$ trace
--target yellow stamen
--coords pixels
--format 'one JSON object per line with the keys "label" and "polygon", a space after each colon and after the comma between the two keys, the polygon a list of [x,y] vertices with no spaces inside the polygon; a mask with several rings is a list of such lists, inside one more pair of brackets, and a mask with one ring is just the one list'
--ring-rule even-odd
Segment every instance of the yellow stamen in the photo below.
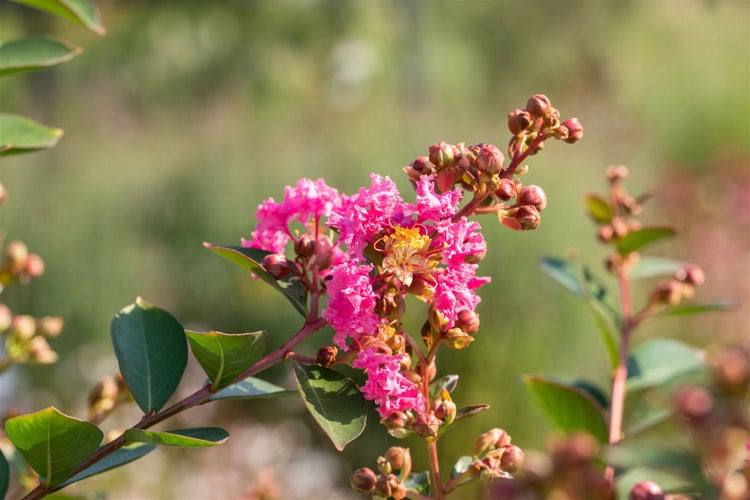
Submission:
{"label": "yellow stamen", "polygon": [[405,228],[396,226],[392,234],[383,237],[384,251],[385,255],[382,265],[385,272],[392,272],[406,286],[411,286],[414,272],[433,268],[435,263],[430,261],[425,255],[430,246],[431,240],[427,235],[420,234],[419,228]]}

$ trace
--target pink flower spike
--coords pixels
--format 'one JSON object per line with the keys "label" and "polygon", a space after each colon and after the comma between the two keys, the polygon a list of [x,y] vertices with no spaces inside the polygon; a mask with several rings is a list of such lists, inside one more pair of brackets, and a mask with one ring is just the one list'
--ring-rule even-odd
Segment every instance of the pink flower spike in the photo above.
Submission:
{"label": "pink flower spike", "polygon": [[419,180],[416,187],[416,209],[420,222],[429,221],[438,221],[451,218],[456,212],[459,204],[463,195],[460,189],[455,189],[438,195],[435,192],[435,186],[432,176],[422,175]]}
{"label": "pink flower spike", "polygon": [[371,279],[369,275],[373,268],[373,265],[359,265],[351,261],[346,261],[334,267],[331,274],[331,279],[328,283],[327,290],[329,296],[327,307],[321,315],[329,322],[336,333],[333,338],[334,343],[342,349],[346,349],[346,339],[350,336],[358,340],[361,336],[374,333],[380,320],[375,312],[375,306],[378,295],[373,291]]}

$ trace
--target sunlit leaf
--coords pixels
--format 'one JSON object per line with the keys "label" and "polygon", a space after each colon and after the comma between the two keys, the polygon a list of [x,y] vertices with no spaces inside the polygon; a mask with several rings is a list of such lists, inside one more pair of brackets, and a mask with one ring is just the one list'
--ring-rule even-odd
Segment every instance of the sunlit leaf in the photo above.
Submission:
{"label": "sunlit leaf", "polygon": [[335,371],[321,366],[304,364],[293,361],[294,373],[298,388],[306,407],[318,424],[329,437],[336,448],[340,451],[350,442],[358,437],[362,432],[366,424],[366,410],[364,398],[354,382],[350,379]]}
{"label": "sunlit leaf", "polygon": [[224,429],[213,427],[206,427],[204,428],[196,428],[173,430],[164,432],[143,430],[139,429],[129,429],[125,431],[125,439],[129,442],[137,442],[155,445],[182,447],[211,447],[225,442],[229,438],[229,433]]}
{"label": "sunlit leaf", "polygon": [[98,10],[94,4],[88,0],[11,0],[17,3],[26,5],[58,16],[75,22],[100,35],[104,35],[107,32],[101,23]]}
{"label": "sunlit leaf", "polygon": [[523,375],[522,380],[531,397],[534,404],[554,430],[566,433],[581,431],[588,432],[602,442],[606,442],[608,438],[606,419],[603,407],[596,397],[587,389],[556,377],[537,375]]}
{"label": "sunlit leaf", "polygon": [[66,62],[81,53],[81,49],[68,44],[63,41],[43,36],[34,36],[15,40],[0,44],[0,76],[21,72],[45,68]]}
{"label": "sunlit leaf", "polygon": [[257,332],[233,334],[228,334],[214,331],[203,333],[186,330],[186,334],[193,353],[211,381],[213,392],[226,386],[259,359],[265,351],[267,346],[267,336],[265,332]]}
{"label": "sunlit leaf", "polygon": [[458,375],[453,374],[451,375],[447,375],[434,380],[429,384],[429,391],[430,399],[433,399],[444,389],[451,393],[455,390],[459,379]]}
{"label": "sunlit leaf", "polygon": [[306,319],[308,315],[307,306],[307,294],[304,288],[298,279],[281,280],[277,280],[270,275],[262,266],[263,258],[270,253],[262,250],[235,246],[222,246],[204,242],[204,246],[233,263],[250,272],[283,294]]}
{"label": "sunlit leaf", "polygon": [[144,413],[160,409],[175,391],[185,370],[187,362],[187,343],[183,327],[170,313],[146,303],[139,297],[136,302],[121,310],[114,318],[111,325],[111,335],[115,353],[124,380],[134,399]]}
{"label": "sunlit leaf", "polygon": [[24,459],[39,475],[46,485],[53,485],[63,480],[85,459],[96,450],[103,439],[103,433],[97,426],[63,414],[52,406],[39,412],[12,418],[6,421],[6,435]]}
{"label": "sunlit leaf", "polygon": [[456,416],[454,422],[464,418],[470,417],[482,412],[490,408],[490,405],[484,404],[475,404],[473,405],[468,405],[457,409]]}
{"label": "sunlit leaf", "polygon": [[605,224],[611,222],[614,215],[614,212],[611,203],[603,197],[597,194],[591,193],[586,195],[586,200],[585,200],[588,213],[597,223]]}
{"label": "sunlit leaf", "polygon": [[123,446],[59,485],[54,489],[57,490],[66,486],[90,477],[127,464],[144,456],[156,449],[156,446],[142,443],[134,443],[127,446]]}
{"label": "sunlit leaf", "polygon": [[472,456],[461,456],[458,460],[453,466],[451,470],[451,474],[450,477],[453,478],[465,472],[473,460]]}
{"label": "sunlit leaf", "polygon": [[617,245],[620,255],[625,255],[638,250],[647,245],[668,238],[673,237],[677,232],[675,228],[671,227],[646,227],[629,232],[625,237],[617,241]]}
{"label": "sunlit leaf", "polygon": [[0,113],[0,156],[34,151],[49,148],[55,145],[63,134],[62,129],[47,127],[27,118],[12,114],[4,113]]}
{"label": "sunlit leaf", "polygon": [[711,312],[717,312],[737,309],[739,303],[732,301],[718,301],[709,303],[689,304],[683,305],[666,310],[664,314],[671,316],[678,316],[700,314]]}
{"label": "sunlit leaf", "polygon": [[626,387],[628,391],[638,390],[662,385],[678,376],[703,369],[705,365],[705,357],[702,351],[686,344],[672,339],[653,339],[639,345],[632,351],[628,361],[628,376]]}
{"label": "sunlit leaf", "polygon": [[685,263],[672,259],[656,257],[641,256],[629,272],[630,279],[640,279],[668,275],[672,275],[676,272],[684,267]]}
{"label": "sunlit leaf", "polygon": [[210,396],[210,400],[213,401],[224,399],[253,399],[298,397],[299,393],[295,390],[288,390],[257,378],[249,377],[237,383],[220,390]]}

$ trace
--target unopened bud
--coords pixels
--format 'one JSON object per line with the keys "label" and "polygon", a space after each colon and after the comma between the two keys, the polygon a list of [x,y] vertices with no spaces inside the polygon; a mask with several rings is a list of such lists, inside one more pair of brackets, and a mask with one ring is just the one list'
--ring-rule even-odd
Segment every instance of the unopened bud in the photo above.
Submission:
{"label": "unopened bud", "polygon": [[412,465],[412,460],[409,448],[406,448],[395,446],[388,448],[385,457],[393,470],[399,470],[402,478],[408,476],[411,471]]}
{"label": "unopened bud", "polygon": [[682,299],[683,295],[683,284],[677,281],[673,280],[657,285],[651,293],[650,300],[651,304],[664,305],[674,307],[678,305]]}
{"label": "unopened bud", "polygon": [[316,241],[315,254],[315,264],[318,269],[326,269],[332,264],[334,256],[333,248],[333,244],[330,239],[330,238],[324,235],[319,235]]}
{"label": "unopened bud", "polygon": [[4,265],[5,269],[14,274],[19,274],[25,271],[26,266],[26,262],[29,254],[27,246],[22,241],[12,241],[6,246],[5,253],[5,260]]}
{"label": "unopened bud", "polygon": [[378,478],[372,470],[366,467],[364,467],[354,471],[350,476],[350,484],[357,493],[364,494],[370,494],[375,488]]}
{"label": "unopened bud", "polygon": [[392,497],[394,492],[398,489],[400,483],[395,475],[391,474],[381,474],[377,479],[374,489],[373,494],[375,496],[387,498]]}
{"label": "unopened bud", "polygon": [[456,326],[468,334],[474,335],[478,331],[480,323],[479,316],[476,312],[468,309],[463,309],[457,314]]}
{"label": "unopened bud", "polygon": [[315,237],[309,233],[305,233],[298,238],[294,243],[294,251],[297,256],[302,257],[309,257],[315,254],[316,244]]}
{"label": "unopened bud", "polygon": [[31,278],[37,278],[43,274],[45,269],[44,261],[38,254],[32,253],[28,255],[23,272],[26,275]]}
{"label": "unopened bud", "polygon": [[89,409],[88,414],[89,420],[98,422],[104,419],[114,408],[117,402],[119,391],[118,381],[113,376],[104,376],[101,380],[89,393]]}
{"label": "unopened bud", "polygon": [[605,243],[610,242],[614,237],[614,228],[610,225],[604,225],[599,228],[597,235],[599,240]]}
{"label": "unopened bud", "polygon": [[474,340],[474,338],[459,328],[455,327],[447,330],[441,339],[442,343],[449,348],[455,350],[462,350],[469,346]]}
{"label": "unopened bud", "polygon": [[476,164],[478,169],[489,174],[492,174],[500,172],[505,158],[502,152],[495,146],[491,144],[481,144],[476,159]]}
{"label": "unopened bud", "polygon": [[526,109],[532,118],[542,118],[548,116],[553,108],[549,99],[543,94],[536,94],[527,101]]}
{"label": "unopened bud", "polygon": [[431,175],[436,172],[435,165],[431,162],[429,158],[425,156],[422,156],[415,159],[410,165],[413,170],[420,175]]}
{"label": "unopened bud", "polygon": [[0,303],[0,334],[9,328],[10,328],[13,318],[12,312],[8,306],[4,304]]}
{"label": "unopened bud", "polygon": [[508,114],[508,128],[513,135],[517,136],[528,129],[532,122],[530,114],[525,110],[516,109],[516,110]]}
{"label": "unopened bud", "polygon": [[523,205],[512,210],[512,217],[517,223],[519,230],[531,230],[535,229],[539,226],[541,219],[539,212],[535,206],[531,205]]}
{"label": "unopened bud", "polygon": [[377,465],[378,471],[382,474],[390,474],[392,471],[392,467],[391,465],[385,457],[381,456],[377,458]]}
{"label": "unopened bud", "polygon": [[442,421],[436,417],[432,411],[428,411],[417,415],[413,422],[412,427],[415,433],[424,438],[437,437]]}
{"label": "unopened bud", "polygon": [[705,280],[705,275],[701,268],[697,266],[693,265],[688,265],[683,268],[678,270],[675,274],[675,279],[681,282],[686,284],[695,286],[703,284]]}
{"label": "unopened bud", "polygon": [[34,336],[29,343],[29,351],[37,363],[44,364],[51,364],[56,362],[58,358],[57,353],[51,349],[45,338],[40,336]]}
{"label": "unopened bud", "polygon": [[452,168],[446,168],[441,170],[437,173],[436,184],[437,190],[440,192],[445,192],[450,190],[453,186],[457,180],[457,172]]}
{"label": "unopened bud", "polygon": [[510,179],[504,178],[500,180],[498,188],[494,192],[495,196],[501,201],[508,201],[512,199],[516,196],[516,188],[515,183]]}
{"label": "unopened bud", "polygon": [[578,119],[576,118],[571,118],[564,121],[561,126],[566,128],[568,132],[567,137],[563,140],[568,143],[575,143],[583,137],[583,128]]}
{"label": "unopened bud", "polygon": [[429,148],[429,161],[436,166],[438,170],[452,165],[454,161],[454,150],[453,146],[441,141],[440,143],[434,144]]}
{"label": "unopened bud", "polygon": [[452,400],[448,399],[441,399],[435,407],[435,413],[436,417],[442,420],[447,424],[451,424],[455,419],[457,412],[457,406]]}
{"label": "unopened bud", "polygon": [[35,335],[37,328],[37,322],[31,315],[18,315],[13,317],[11,321],[10,329],[14,337],[23,341],[28,341]]}
{"label": "unopened bud", "polygon": [[41,317],[37,323],[37,330],[39,334],[49,338],[58,337],[63,329],[63,322],[62,318],[54,316]]}
{"label": "unopened bud", "polygon": [[320,348],[317,352],[316,359],[316,363],[324,367],[329,367],[336,361],[336,357],[338,352],[337,348],[333,346],[325,346]]}
{"label": "unopened bud", "polygon": [[739,347],[728,347],[723,350],[714,357],[711,364],[714,382],[720,391],[725,394],[736,394],[740,395],[747,391],[750,380],[750,358],[745,350]]}
{"label": "unopened bud", "polygon": [[403,351],[405,347],[406,343],[405,339],[403,335],[399,333],[395,333],[387,338],[386,343],[391,349],[394,353]]}
{"label": "unopened bud", "polygon": [[473,451],[473,456],[478,457],[498,448],[509,445],[511,441],[509,436],[503,429],[497,428],[493,428],[478,437],[475,443]]}
{"label": "unopened bud", "polygon": [[679,415],[692,423],[700,423],[708,416],[713,406],[713,399],[710,393],[706,389],[698,387],[685,387],[678,392],[675,398],[675,407],[678,414]]}
{"label": "unopened bud", "polygon": [[531,205],[537,208],[537,210],[542,211],[547,205],[547,199],[546,194],[542,188],[536,185],[530,185],[522,187],[518,195],[518,205]]}
{"label": "unopened bud", "polygon": [[659,485],[652,481],[643,481],[634,485],[628,495],[628,500],[664,500],[665,496],[663,491]]}
{"label": "unopened bud", "polygon": [[400,439],[405,437],[412,432],[407,427],[409,423],[409,417],[403,412],[397,411],[392,413],[387,417],[381,421],[386,427],[390,435]]}
{"label": "unopened bud", "polygon": [[622,165],[618,166],[608,166],[606,169],[605,174],[610,181],[617,182],[625,178],[630,174],[628,168]]}
{"label": "unopened bud", "polygon": [[264,268],[274,279],[279,280],[283,279],[290,275],[294,271],[293,263],[281,254],[269,254],[264,257],[262,264]]}
{"label": "unopened bud", "polygon": [[507,445],[500,459],[500,464],[502,469],[510,473],[513,473],[520,469],[523,463],[524,453],[521,448],[515,445]]}

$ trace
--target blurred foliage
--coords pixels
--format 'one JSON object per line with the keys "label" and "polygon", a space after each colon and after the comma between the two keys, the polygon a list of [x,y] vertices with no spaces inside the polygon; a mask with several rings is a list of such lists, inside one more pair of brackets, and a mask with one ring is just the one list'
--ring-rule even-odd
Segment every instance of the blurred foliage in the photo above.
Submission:
{"label": "blurred foliage", "polygon": [[[84,56],[56,70],[0,81],[1,106],[65,128],[66,138],[52,151],[0,161],[0,176],[14,199],[0,209],[3,227],[46,256],[45,277],[18,293],[9,307],[63,315],[67,327],[54,346],[61,356],[58,365],[23,371],[19,387],[2,386],[25,412],[53,403],[72,410],[84,406],[80,393],[116,367],[108,332],[111,316],[138,295],[172,312],[190,329],[232,331],[268,330],[272,348],[300,325],[284,299],[202,248],[202,241],[236,244],[253,229],[256,205],[302,176],[319,178],[347,193],[366,183],[371,170],[394,178],[407,194],[410,188],[399,169],[439,140],[506,143],[505,116],[535,92],[547,93],[564,116],[577,116],[585,128],[585,139],[574,148],[555,143],[531,161],[526,182],[543,185],[551,203],[537,232],[514,234],[489,218],[481,220],[490,250],[480,269],[494,281],[482,290],[482,328],[472,349],[445,355],[439,371],[461,373],[457,404],[489,402],[493,409],[465,423],[466,433],[446,434],[441,451],[447,464],[469,450],[461,438],[501,425],[525,448],[541,447],[547,431],[521,390],[518,373],[556,371],[607,381],[607,359],[584,308],[541,274],[535,263],[542,254],[560,254],[576,246],[591,263],[604,255],[595,246],[594,229],[584,215],[583,195],[600,187],[602,168],[611,163],[630,165],[633,183],[648,186],[671,182],[662,175],[709,178],[720,155],[732,154],[745,167],[749,154],[750,61],[748,3],[724,1],[656,2],[270,2],[110,2],[98,2],[109,34],[102,39],[41,16],[23,7],[0,2],[0,38],[48,31],[87,48]],[[374,425],[344,456],[343,474],[372,460],[372,450],[384,449],[385,430]],[[218,411],[246,420],[303,410],[301,404],[270,402],[221,406]],[[691,320],[666,326],[700,341],[721,333],[691,331]],[[745,308],[728,338],[746,342],[750,329]],[[692,221],[701,221],[713,199],[691,205]],[[289,366],[274,370],[277,382],[289,385]],[[748,259],[748,238],[740,236],[740,258]],[[240,483],[227,495],[241,495],[247,485]],[[416,463],[424,459],[422,449],[412,449]],[[701,261],[711,282],[711,263]],[[749,235],[747,218],[738,221]]]}

